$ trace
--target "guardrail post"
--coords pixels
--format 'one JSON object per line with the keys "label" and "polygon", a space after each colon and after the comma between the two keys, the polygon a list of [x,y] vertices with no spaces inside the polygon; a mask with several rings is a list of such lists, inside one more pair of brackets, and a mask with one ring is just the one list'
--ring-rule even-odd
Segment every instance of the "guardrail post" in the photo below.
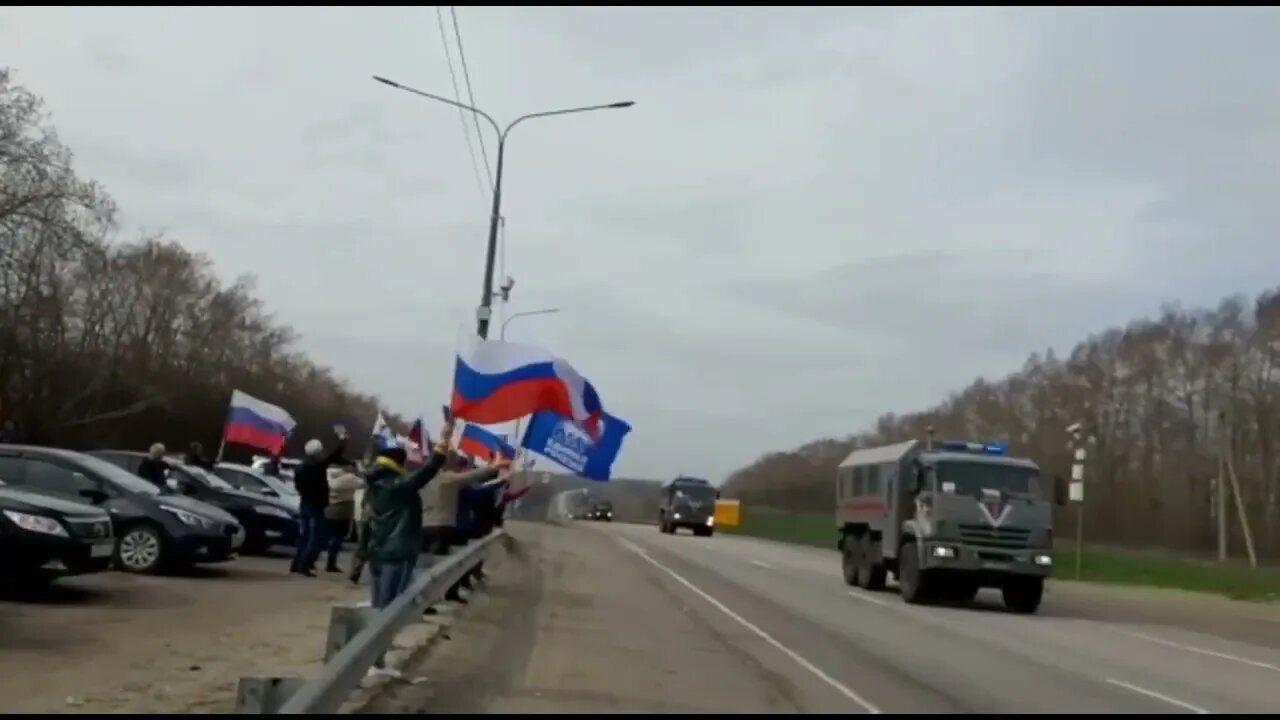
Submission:
{"label": "guardrail post", "polygon": [[345,606],[332,606],[327,634],[324,658],[326,663],[341,650],[348,642],[359,634],[376,616],[377,611],[372,608],[361,608]]}
{"label": "guardrail post", "polygon": [[235,710],[236,714],[275,714],[284,704],[304,683],[303,679],[295,677],[241,677],[238,682],[236,695]]}

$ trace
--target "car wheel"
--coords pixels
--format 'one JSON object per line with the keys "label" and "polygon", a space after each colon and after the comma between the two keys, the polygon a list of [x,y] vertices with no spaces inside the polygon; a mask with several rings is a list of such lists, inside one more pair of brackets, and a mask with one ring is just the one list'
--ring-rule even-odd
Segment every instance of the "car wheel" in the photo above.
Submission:
{"label": "car wheel", "polygon": [[126,529],[117,541],[116,552],[116,563],[119,568],[127,572],[138,573],[151,573],[158,569],[163,559],[164,551],[164,541],[159,531],[148,525],[135,525]]}

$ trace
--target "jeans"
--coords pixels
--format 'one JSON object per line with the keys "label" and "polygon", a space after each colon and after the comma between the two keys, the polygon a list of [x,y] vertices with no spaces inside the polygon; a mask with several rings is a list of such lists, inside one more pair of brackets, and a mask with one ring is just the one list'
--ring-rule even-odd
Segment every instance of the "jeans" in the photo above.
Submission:
{"label": "jeans", "polygon": [[[386,562],[375,561],[370,563],[371,574],[373,578],[372,587],[372,607],[380,610],[391,604],[409,585],[412,579],[415,566],[414,561]],[[385,664],[384,656],[379,656],[372,665],[376,668],[383,668]]]}
{"label": "jeans", "polygon": [[291,565],[291,572],[313,572],[315,564],[319,557],[326,543],[328,526],[323,511],[304,508],[300,511],[299,522],[299,533],[294,560]]}

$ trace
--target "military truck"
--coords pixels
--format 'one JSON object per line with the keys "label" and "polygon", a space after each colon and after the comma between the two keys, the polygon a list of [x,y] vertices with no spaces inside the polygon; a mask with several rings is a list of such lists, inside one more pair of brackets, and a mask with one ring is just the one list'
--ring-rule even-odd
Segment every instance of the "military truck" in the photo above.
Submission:
{"label": "military truck", "polygon": [[696,536],[708,537],[713,535],[715,520],[715,502],[721,494],[705,479],[680,476],[661,487],[659,502],[659,530],[666,534],[675,534],[680,527],[690,528]]}
{"label": "military truck", "polygon": [[935,446],[931,439],[855,450],[838,466],[836,477],[836,522],[845,582],[869,590],[883,590],[889,573],[894,574],[906,603],[921,604],[937,601],[964,603],[972,601],[982,586],[1001,589],[1005,605],[1014,612],[1033,614],[1040,606],[1045,582],[1052,569],[1052,502],[1063,503],[1061,479],[1055,479],[1051,498],[1045,496],[1037,464],[1028,459],[1009,457],[1001,444],[964,441],[941,442]]}

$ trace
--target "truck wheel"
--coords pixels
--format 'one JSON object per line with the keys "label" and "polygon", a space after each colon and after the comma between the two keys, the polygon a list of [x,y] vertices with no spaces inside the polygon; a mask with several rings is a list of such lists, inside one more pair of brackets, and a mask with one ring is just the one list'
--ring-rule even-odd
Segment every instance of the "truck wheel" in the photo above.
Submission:
{"label": "truck wheel", "polygon": [[874,562],[875,552],[874,543],[869,535],[864,534],[861,538],[859,545],[860,562],[858,566],[857,585],[869,591],[876,591],[883,590],[886,582],[886,568],[882,562]]}
{"label": "truck wheel", "polygon": [[1011,611],[1021,614],[1032,614],[1036,612],[1042,600],[1044,585],[1044,578],[1019,578],[1010,581],[1001,589],[1005,606]]}
{"label": "truck wheel", "polygon": [[851,535],[844,535],[841,544],[842,570],[844,579],[847,585],[856,586],[858,578],[858,568],[860,564],[859,552],[860,548],[857,538]]}
{"label": "truck wheel", "polygon": [[930,590],[928,573],[919,567],[918,551],[914,542],[907,542],[900,546],[898,578],[902,599],[909,604],[923,604],[928,602]]}

